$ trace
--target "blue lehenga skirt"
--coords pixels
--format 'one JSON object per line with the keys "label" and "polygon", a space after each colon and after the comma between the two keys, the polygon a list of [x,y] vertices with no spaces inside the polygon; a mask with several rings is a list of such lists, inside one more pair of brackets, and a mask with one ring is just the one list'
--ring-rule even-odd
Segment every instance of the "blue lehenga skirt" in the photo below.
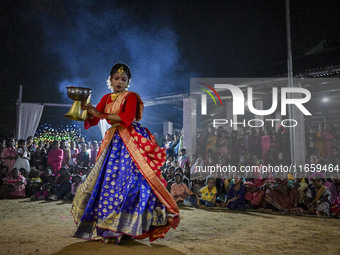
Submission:
{"label": "blue lehenga skirt", "polygon": [[[88,202],[84,213],[73,235],[75,237],[91,239],[98,239],[98,237],[118,236],[124,234],[135,237],[139,236],[155,227],[167,224],[167,213],[165,205],[160,202],[148,183],[139,170],[130,155],[117,130],[112,140],[103,154],[106,153],[104,161],[95,164],[102,164],[99,175],[97,179],[91,196]],[[133,122],[132,124],[137,132],[147,138],[149,138],[147,131],[139,123]]]}

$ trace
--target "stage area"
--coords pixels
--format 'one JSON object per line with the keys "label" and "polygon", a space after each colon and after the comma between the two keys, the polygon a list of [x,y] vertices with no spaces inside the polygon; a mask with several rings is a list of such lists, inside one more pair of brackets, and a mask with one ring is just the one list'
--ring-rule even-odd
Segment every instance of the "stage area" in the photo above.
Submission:
{"label": "stage area", "polygon": [[76,239],[71,237],[74,226],[73,218],[69,212],[71,205],[60,201],[47,202],[43,201],[36,201],[32,202],[27,199],[19,199],[17,200],[0,200],[1,229],[0,234],[0,254],[7,254],[136,254],[233,254],[340,254],[340,219],[330,218],[322,218],[307,216],[291,216],[254,212],[235,212],[224,209],[212,209],[208,210],[192,208],[180,208],[181,222],[179,227],[175,230],[170,230],[164,239],[159,239],[150,244],[148,240],[134,241],[122,241],[120,245],[103,243]]}

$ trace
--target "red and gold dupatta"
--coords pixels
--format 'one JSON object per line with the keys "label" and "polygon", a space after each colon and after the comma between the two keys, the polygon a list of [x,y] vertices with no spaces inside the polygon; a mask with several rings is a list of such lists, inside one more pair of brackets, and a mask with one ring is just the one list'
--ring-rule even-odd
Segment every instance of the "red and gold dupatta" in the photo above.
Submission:
{"label": "red and gold dupatta", "polygon": [[[151,232],[146,233],[137,238],[144,238],[149,236],[150,240],[151,241],[163,236],[171,227],[176,228],[179,223],[179,211],[178,207],[171,194],[167,191],[166,186],[167,184],[159,169],[164,163],[166,159],[166,153],[165,148],[159,147],[154,137],[147,128],[150,139],[146,138],[137,132],[132,125],[126,128],[118,124],[114,124],[106,133],[97,156],[97,160],[101,154],[110,143],[117,129],[122,139],[132,158],[140,171],[151,187],[157,197],[166,207],[168,212],[174,214],[175,218],[169,218],[169,222],[166,226],[158,227]],[[125,91],[118,96],[116,100],[106,105],[105,113],[115,113],[117,114],[121,112],[128,96],[133,93],[137,96],[137,105],[135,121],[139,121],[142,117],[143,109],[143,103],[139,95],[133,92]]]}

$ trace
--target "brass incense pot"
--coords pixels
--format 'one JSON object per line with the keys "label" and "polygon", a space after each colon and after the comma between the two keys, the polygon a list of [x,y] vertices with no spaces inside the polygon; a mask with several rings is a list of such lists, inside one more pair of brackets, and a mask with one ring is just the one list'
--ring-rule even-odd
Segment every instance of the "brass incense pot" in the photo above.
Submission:
{"label": "brass incense pot", "polygon": [[88,88],[69,86],[71,87],[66,87],[67,91],[67,94],[70,99],[74,100],[74,102],[71,107],[70,109],[64,116],[70,119],[78,121],[85,121],[87,117],[87,109],[82,112],[81,108],[82,102],[86,101],[87,105],[90,101],[91,95],[92,90]]}

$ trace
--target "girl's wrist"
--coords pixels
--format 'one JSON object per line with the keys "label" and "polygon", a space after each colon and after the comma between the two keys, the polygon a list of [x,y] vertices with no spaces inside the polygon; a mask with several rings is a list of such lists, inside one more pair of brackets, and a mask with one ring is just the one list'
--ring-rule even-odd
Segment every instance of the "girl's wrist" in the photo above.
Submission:
{"label": "girl's wrist", "polygon": [[106,113],[100,113],[98,116],[99,119],[107,119],[108,118],[108,114]]}

